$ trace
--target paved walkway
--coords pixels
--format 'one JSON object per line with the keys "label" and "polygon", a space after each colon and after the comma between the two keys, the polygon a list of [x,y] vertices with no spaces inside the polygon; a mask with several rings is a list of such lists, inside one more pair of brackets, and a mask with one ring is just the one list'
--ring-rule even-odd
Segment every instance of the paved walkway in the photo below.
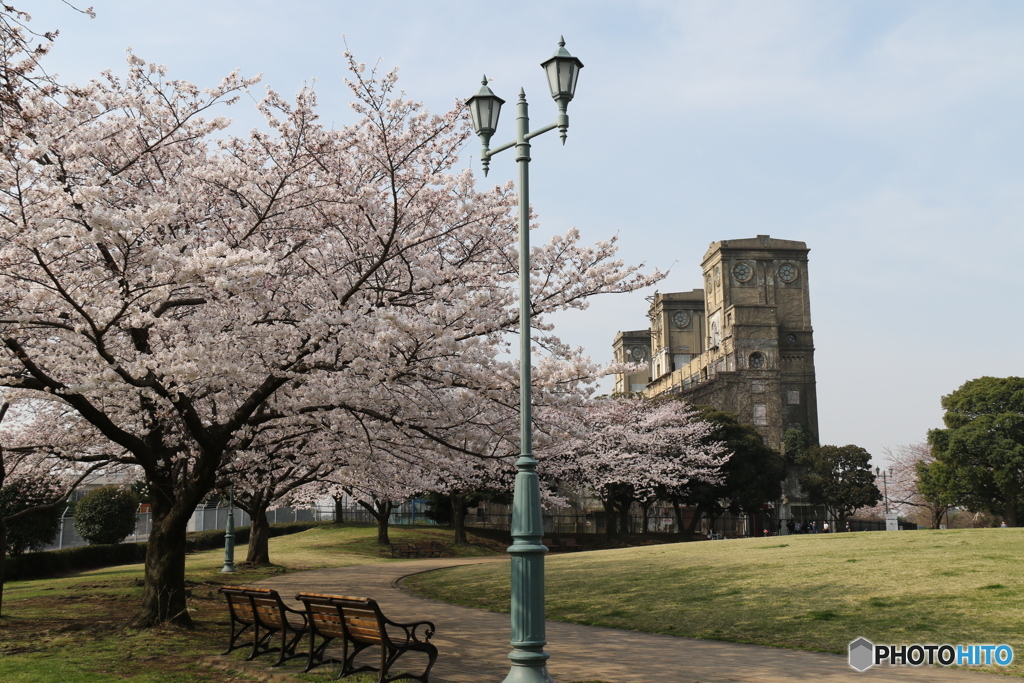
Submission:
{"label": "paved walkway", "polygon": [[[551,674],[557,682],[600,681],[607,683],[749,683],[904,681],[966,682],[993,681],[990,675],[931,667],[873,668],[862,674],[850,669],[844,656],[661,635],[547,621]],[[276,588],[287,599],[302,591],[371,596],[379,602],[385,614],[399,621],[430,619],[438,628],[433,640],[441,653],[430,678],[439,683],[500,683],[508,672],[509,616],[423,598],[399,587],[402,577],[439,568],[484,562],[508,562],[506,557],[438,559],[370,565],[292,573],[260,582],[261,586]]]}

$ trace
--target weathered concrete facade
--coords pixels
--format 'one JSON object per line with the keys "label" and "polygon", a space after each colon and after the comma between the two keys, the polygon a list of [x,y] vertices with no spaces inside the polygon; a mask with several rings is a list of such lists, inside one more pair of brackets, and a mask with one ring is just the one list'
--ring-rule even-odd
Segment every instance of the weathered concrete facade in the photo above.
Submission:
{"label": "weathered concrete facade", "polygon": [[[763,234],[755,238],[712,242],[702,262],[704,288],[682,293],[654,294],[648,314],[651,321],[649,331],[618,332],[613,346],[617,362],[649,362],[649,375],[616,376],[616,391],[637,391],[642,383],[645,394],[653,396],[668,392],[680,394],[695,404],[709,405],[738,414],[741,420],[755,426],[772,448],[781,449],[784,431],[802,425],[817,439],[818,431],[814,363],[813,329],[811,325],[807,245],[803,242],[775,239]],[[646,333],[648,344],[646,351],[640,350]]]}

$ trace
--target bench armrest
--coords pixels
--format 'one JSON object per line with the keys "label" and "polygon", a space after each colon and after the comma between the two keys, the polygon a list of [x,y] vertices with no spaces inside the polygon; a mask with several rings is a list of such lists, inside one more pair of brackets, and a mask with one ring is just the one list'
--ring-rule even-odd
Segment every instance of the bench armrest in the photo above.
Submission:
{"label": "bench armrest", "polygon": [[285,614],[285,618],[290,622],[292,621],[288,614],[293,614],[297,615],[301,618],[302,624],[301,628],[306,628],[308,625],[308,616],[304,610],[296,610],[286,606],[282,604]]}
{"label": "bench armrest", "polygon": [[[384,617],[384,621],[387,626],[394,626],[402,629],[405,637],[405,643],[414,642],[428,642],[430,638],[434,635],[436,629],[434,623],[430,621],[408,622],[402,623],[393,621]],[[423,627],[423,631],[422,636],[416,632],[421,627]]]}

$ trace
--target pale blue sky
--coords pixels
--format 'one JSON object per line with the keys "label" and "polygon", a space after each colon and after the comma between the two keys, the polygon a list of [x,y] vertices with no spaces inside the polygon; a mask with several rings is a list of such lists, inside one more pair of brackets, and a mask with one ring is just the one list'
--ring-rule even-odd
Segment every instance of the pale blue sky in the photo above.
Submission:
{"label": "pale blue sky", "polygon": [[[535,140],[531,195],[546,235],[576,225],[590,242],[620,233],[624,259],[673,271],[659,291],[688,290],[701,285],[699,263],[709,242],[765,234],[808,242],[822,442],[863,445],[878,458],[884,447],[916,442],[941,421],[939,398],[977,375],[1023,375],[1024,285],[1024,3],[1014,0],[913,1],[732,0],[601,2],[400,2],[188,0],[92,0],[98,16],[92,21],[54,0],[36,0],[27,4],[37,29],[61,28],[62,36],[49,64],[67,80],[84,81],[107,67],[122,73],[124,48],[170,67],[170,75],[211,86],[232,69],[264,74],[264,83],[288,95],[315,78],[325,121],[350,121],[344,85],[343,39],[362,61],[400,67],[402,88],[438,111],[473,93],[485,71],[495,92],[512,102],[520,86],[526,89],[537,126],[555,117],[539,63],[549,57],[563,33],[569,50],[584,62],[566,148],[551,134]],[[560,335],[604,362],[616,331],[646,326],[644,293],[596,300],[588,311],[558,318]],[[515,176],[511,156],[495,159],[489,181],[502,182]],[[249,106],[230,111],[244,129],[259,122]],[[511,119],[506,115],[495,140],[511,138]],[[466,150],[465,163],[478,154],[475,144]]]}

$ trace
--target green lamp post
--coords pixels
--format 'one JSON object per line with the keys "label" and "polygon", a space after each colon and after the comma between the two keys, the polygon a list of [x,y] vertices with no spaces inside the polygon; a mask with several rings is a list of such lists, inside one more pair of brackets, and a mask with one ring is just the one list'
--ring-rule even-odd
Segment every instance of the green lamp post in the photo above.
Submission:
{"label": "green lamp post", "polygon": [[513,666],[503,683],[552,683],[547,667],[544,598],[544,554],[548,550],[542,543],[543,525],[539,486],[532,446],[530,297],[529,186],[530,139],[558,127],[564,145],[568,127],[567,105],[573,98],[582,61],[567,53],[563,37],[554,55],[541,64],[547,74],[551,95],[560,107],[556,122],[530,132],[527,101],[521,88],[517,105],[517,140],[489,150],[490,139],[496,130],[501,105],[505,102],[489,89],[485,75],[480,91],[467,101],[475,129],[481,140],[483,149],[481,156],[485,177],[488,172],[490,157],[515,146],[519,175],[519,204],[520,366],[521,455],[518,460],[513,503],[511,561],[511,644],[514,650],[508,655]]}
{"label": "green lamp post", "polygon": [[234,558],[235,534],[233,508],[233,485],[229,490],[229,507],[226,521],[225,538],[225,562],[221,572],[224,573],[235,573]]}

